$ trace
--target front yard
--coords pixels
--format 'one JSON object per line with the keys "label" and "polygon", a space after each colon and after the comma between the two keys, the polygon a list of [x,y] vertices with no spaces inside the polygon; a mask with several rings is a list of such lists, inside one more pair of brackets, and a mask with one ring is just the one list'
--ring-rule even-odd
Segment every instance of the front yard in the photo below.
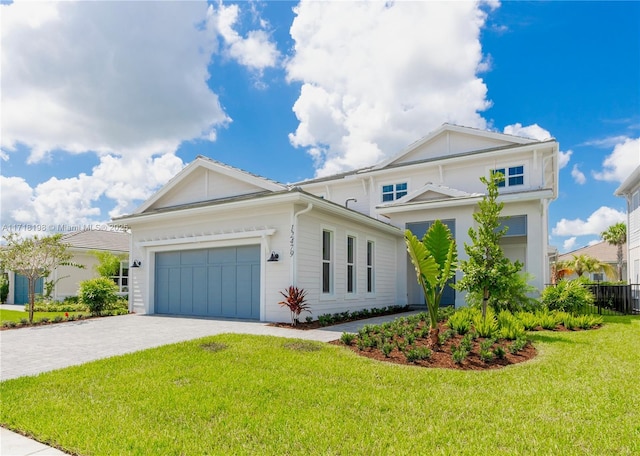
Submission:
{"label": "front yard", "polygon": [[461,371],[402,366],[369,360],[339,346],[282,338],[240,335],[217,336],[139,352],[45,374],[1,382],[0,424],[72,453],[85,455],[168,454],[482,454],[640,454],[640,317],[607,317],[601,329],[576,332],[538,332],[530,335],[539,353],[533,360],[499,370],[483,371]]}

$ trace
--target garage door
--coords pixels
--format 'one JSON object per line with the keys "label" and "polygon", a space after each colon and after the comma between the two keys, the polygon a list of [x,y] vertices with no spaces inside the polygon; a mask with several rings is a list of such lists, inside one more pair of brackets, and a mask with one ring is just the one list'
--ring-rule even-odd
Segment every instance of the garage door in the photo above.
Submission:
{"label": "garage door", "polygon": [[260,319],[260,245],[244,246],[155,253],[155,313],[164,314]]}

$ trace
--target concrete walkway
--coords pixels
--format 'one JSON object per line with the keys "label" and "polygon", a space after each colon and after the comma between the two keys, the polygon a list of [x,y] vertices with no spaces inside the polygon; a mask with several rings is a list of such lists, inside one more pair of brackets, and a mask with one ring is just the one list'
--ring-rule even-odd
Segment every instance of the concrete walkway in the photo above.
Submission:
{"label": "concrete walkway", "polygon": [[[152,315],[127,315],[0,331],[0,381],[47,372],[100,359],[197,338],[225,333],[232,333],[276,336],[328,342],[339,338],[343,332],[357,332],[364,324],[377,324],[417,312],[410,312],[380,317],[337,325],[326,328],[306,331],[275,327],[262,322],[239,320],[207,319]],[[31,455],[59,455],[63,453],[0,427],[0,455],[22,456]]]}

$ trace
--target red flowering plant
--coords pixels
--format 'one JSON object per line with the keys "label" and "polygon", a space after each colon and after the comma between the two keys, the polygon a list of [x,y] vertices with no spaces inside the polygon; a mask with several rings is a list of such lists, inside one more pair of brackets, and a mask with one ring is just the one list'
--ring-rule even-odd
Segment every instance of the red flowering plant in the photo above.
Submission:
{"label": "red flowering plant", "polygon": [[291,323],[294,327],[299,321],[299,317],[302,312],[307,312],[311,314],[310,307],[306,301],[306,291],[298,288],[294,286],[290,286],[285,292],[280,291],[280,293],[286,300],[279,302],[280,305],[288,307],[291,313]]}

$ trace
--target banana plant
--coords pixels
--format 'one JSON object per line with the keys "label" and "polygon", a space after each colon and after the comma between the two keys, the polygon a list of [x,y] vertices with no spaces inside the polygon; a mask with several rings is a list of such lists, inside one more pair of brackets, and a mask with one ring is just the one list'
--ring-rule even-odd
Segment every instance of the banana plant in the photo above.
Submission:
{"label": "banana plant", "polygon": [[457,251],[455,242],[448,227],[439,220],[436,220],[425,234],[421,242],[410,230],[405,230],[405,240],[409,256],[416,272],[417,280],[423,291],[430,318],[430,325],[429,338],[433,347],[437,347],[439,331],[437,316],[441,298],[449,279],[454,276],[457,268]]}

